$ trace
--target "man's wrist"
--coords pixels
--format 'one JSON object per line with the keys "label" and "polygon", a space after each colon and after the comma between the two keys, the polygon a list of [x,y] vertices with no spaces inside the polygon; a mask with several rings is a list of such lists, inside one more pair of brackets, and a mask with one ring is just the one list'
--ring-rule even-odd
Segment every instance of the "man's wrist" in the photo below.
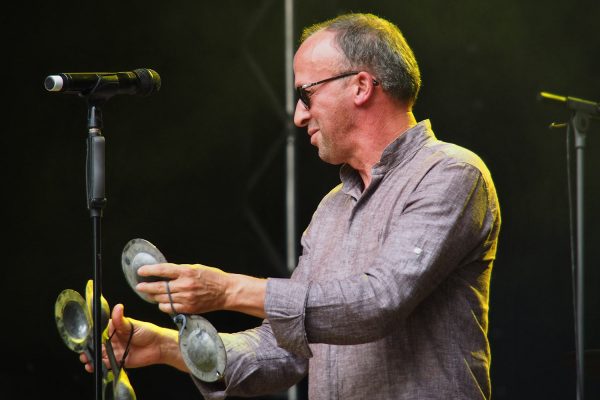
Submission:
{"label": "man's wrist", "polygon": [[229,274],[229,282],[226,294],[224,309],[234,311],[240,312],[262,318],[266,318],[264,307],[266,292],[266,286],[267,280],[239,274]]}
{"label": "man's wrist", "polygon": [[179,335],[177,331],[172,329],[162,328],[160,336],[160,361],[159,363],[168,365],[185,372],[189,372],[189,370],[185,364],[179,348]]}

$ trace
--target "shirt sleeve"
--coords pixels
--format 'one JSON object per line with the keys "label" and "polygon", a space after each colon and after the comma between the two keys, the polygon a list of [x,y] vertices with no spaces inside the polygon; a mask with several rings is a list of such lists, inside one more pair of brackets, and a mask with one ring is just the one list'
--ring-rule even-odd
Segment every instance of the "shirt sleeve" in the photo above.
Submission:
{"label": "shirt sleeve", "polygon": [[467,163],[446,161],[438,164],[424,176],[405,203],[397,205],[387,223],[386,236],[378,254],[366,272],[343,279],[308,283],[281,279],[268,279],[265,309],[278,345],[296,354],[306,356],[310,355],[309,343],[322,343],[344,345],[365,343],[382,338],[388,333],[391,326],[408,317],[413,309],[455,269],[472,257],[482,257],[486,246],[494,246],[494,240],[486,241],[495,225],[495,214],[492,210],[491,194],[485,178],[477,168]]}
{"label": "shirt sleeve", "polygon": [[307,359],[297,356],[277,346],[269,322],[265,320],[262,325],[257,328],[233,334],[220,333],[226,350],[227,360],[223,381],[209,383],[203,382],[192,376],[194,382],[204,397],[211,400],[224,399],[228,396],[257,396],[270,393],[275,393],[290,387],[302,379],[307,371]]}

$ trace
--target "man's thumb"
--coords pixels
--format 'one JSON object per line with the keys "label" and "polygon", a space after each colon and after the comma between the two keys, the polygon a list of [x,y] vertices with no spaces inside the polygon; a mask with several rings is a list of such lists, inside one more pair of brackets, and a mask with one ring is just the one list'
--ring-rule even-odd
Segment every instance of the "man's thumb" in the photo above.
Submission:
{"label": "man's thumb", "polygon": [[129,333],[130,327],[126,320],[124,316],[124,307],[122,304],[118,304],[113,308],[112,315],[112,321],[114,329],[120,334]]}

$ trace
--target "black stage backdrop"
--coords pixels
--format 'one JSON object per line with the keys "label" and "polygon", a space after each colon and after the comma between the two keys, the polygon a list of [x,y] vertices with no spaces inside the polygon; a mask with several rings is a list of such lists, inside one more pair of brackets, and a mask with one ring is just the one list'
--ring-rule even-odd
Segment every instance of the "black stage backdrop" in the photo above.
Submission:
{"label": "black stage backdrop", "polygon": [[[108,203],[103,221],[104,293],[110,304],[125,303],[127,315],[172,327],[170,318],[136,296],[126,284],[120,266],[120,252],[127,241],[138,236],[154,242],[172,262],[196,262],[260,276],[286,276],[277,260],[284,254],[284,122],[280,115],[284,97],[283,2],[250,0],[194,1],[64,1],[58,2],[9,2],[2,9],[2,89],[3,253],[0,398],[92,399],[93,381],[58,336],[53,317],[55,298],[66,287],[82,292],[92,273],[91,225],[86,208],[84,174],[87,107],[79,97],[47,94],[41,85],[46,75],[59,72],[116,71],[151,68],[159,72],[164,82],[160,93],[147,98],[115,97],[104,107]],[[492,376],[495,399],[569,399],[575,396],[574,337],[564,130],[548,130],[549,123],[566,121],[567,111],[538,103],[535,94],[543,90],[600,101],[600,1],[562,0],[549,2],[499,1],[304,1],[296,3],[296,38],[302,26],[349,11],[373,12],[398,24],[413,47],[422,70],[423,87],[415,112],[418,119],[430,118],[439,138],[468,147],[483,157],[495,178],[503,212],[503,230],[492,282],[489,337],[493,354]],[[599,282],[600,270],[600,124],[595,123],[589,132],[587,152],[587,295],[587,349],[600,349]],[[337,182],[337,167],[321,163],[303,131],[298,130],[298,233],[305,227],[320,198]],[[189,377],[162,365],[128,372],[139,399],[200,398]],[[207,315],[220,331],[232,332],[256,325],[260,321],[234,313],[218,312]],[[598,398],[599,360],[589,357],[589,398]],[[261,83],[260,74],[268,82],[272,95]],[[267,236],[275,251],[269,251],[263,238]],[[261,236],[252,220],[265,230]]]}

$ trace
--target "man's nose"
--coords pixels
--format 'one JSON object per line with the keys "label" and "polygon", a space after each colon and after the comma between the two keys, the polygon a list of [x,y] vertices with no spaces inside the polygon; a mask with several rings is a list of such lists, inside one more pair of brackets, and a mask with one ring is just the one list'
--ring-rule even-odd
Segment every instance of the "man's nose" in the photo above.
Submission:
{"label": "man's nose", "polygon": [[294,116],[294,124],[299,127],[304,127],[308,125],[308,122],[310,118],[310,111],[306,109],[304,105],[301,100],[297,100]]}

